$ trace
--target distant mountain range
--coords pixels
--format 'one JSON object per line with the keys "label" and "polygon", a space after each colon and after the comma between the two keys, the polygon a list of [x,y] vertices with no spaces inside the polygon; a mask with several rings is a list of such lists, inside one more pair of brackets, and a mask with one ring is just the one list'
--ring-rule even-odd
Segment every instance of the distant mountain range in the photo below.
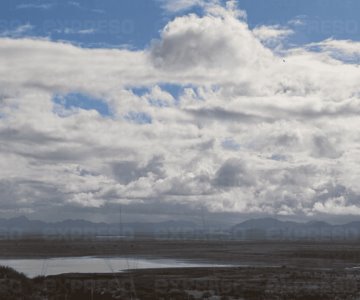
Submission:
{"label": "distant mountain range", "polygon": [[93,237],[100,238],[131,237],[142,235],[152,236],[161,239],[218,239],[241,240],[300,240],[309,239],[360,240],[360,221],[339,225],[333,225],[325,222],[317,221],[313,221],[305,223],[301,223],[289,221],[281,221],[273,218],[251,219],[226,229],[221,228],[205,227],[193,222],[183,221],[169,221],[154,223],[142,223],[138,222],[121,224],[119,223],[95,223],[83,220],[68,220],[52,223],[34,220],[33,221],[23,216],[9,219],[0,219],[0,238],[17,238],[30,235],[53,236],[68,238],[68,237],[85,238]]}
{"label": "distant mountain range", "polygon": [[174,231],[193,231],[199,227],[194,223],[185,221],[167,221],[155,223],[142,223],[138,222],[121,224],[119,223],[96,223],[84,220],[68,220],[52,223],[35,220],[30,220],[24,216],[17,217],[8,219],[0,219],[0,238],[8,237],[10,238],[14,238],[25,235],[63,236],[71,236],[78,237],[95,236],[100,238],[120,236],[130,236],[142,234],[154,234],[159,235]]}
{"label": "distant mountain range", "polygon": [[321,239],[330,240],[328,239],[341,240],[348,239],[355,240],[360,239],[360,221],[356,222],[353,222],[341,225],[334,225],[320,221],[313,221],[305,223],[301,223],[289,221],[282,221],[272,218],[266,218],[262,219],[251,219],[236,225],[231,228],[230,231],[233,237],[237,239],[264,239],[277,240],[282,239],[286,240]]}

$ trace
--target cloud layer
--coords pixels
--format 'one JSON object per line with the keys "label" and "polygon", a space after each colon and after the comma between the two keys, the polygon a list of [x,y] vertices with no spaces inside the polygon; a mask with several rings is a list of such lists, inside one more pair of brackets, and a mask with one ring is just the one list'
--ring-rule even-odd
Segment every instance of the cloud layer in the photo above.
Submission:
{"label": "cloud layer", "polygon": [[[152,214],[172,214],[178,206],[189,212],[204,208],[210,212],[302,216],[360,214],[359,157],[360,68],[345,57],[360,54],[359,44],[351,41],[327,40],[318,44],[284,50],[281,37],[292,33],[289,29],[277,27],[258,27],[250,31],[242,11],[236,10],[234,1],[229,1],[225,7],[215,2],[203,4],[204,16],[190,14],[176,17],[163,29],[160,39],[152,42],[148,48],[139,51],[110,49],[86,49],[65,43],[56,43],[47,40],[0,38],[0,189],[2,213],[27,212],[40,216],[58,211],[97,209],[105,213],[119,203],[127,205],[129,211]],[[96,110],[65,106],[53,100],[56,95],[65,95],[75,93],[99,99],[107,106],[111,115],[102,115]],[[177,1],[169,10],[186,9],[186,1]],[[278,50],[272,50],[275,42]]]}

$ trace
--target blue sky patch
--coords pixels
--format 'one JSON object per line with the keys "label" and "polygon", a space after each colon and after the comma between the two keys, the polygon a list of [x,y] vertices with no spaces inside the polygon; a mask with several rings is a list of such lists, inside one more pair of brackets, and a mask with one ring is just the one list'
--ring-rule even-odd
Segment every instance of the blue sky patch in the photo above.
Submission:
{"label": "blue sky patch", "polygon": [[286,161],[287,159],[288,158],[284,155],[280,154],[273,154],[270,158],[271,160],[280,161]]}
{"label": "blue sky patch", "polygon": [[[167,92],[172,95],[175,100],[178,100],[181,95],[182,94],[185,87],[177,84],[166,83],[162,83],[158,85],[162,90]],[[131,90],[135,95],[140,96],[140,97],[145,95],[146,94],[151,92],[151,87],[135,87],[131,88]]]}
{"label": "blue sky patch", "polygon": [[172,95],[176,102],[177,101],[178,101],[180,97],[183,92],[184,88],[185,87],[180,85],[174,84],[164,83],[159,85],[160,88],[165,91]]}
{"label": "blue sky patch", "polygon": [[140,97],[141,97],[150,92],[150,89],[147,87],[135,87],[131,89],[132,93]]}
{"label": "blue sky patch", "polygon": [[151,106],[160,108],[169,107],[169,106],[168,102],[162,100],[156,99],[149,99],[148,101]]}
{"label": "blue sky patch", "polygon": [[55,104],[62,105],[65,109],[69,109],[69,110],[78,108],[86,110],[95,110],[101,115],[105,117],[111,116],[110,110],[107,104],[103,100],[99,99],[80,93],[71,93],[66,95],[55,95],[53,100]]}
{"label": "blue sky patch", "polygon": [[[178,14],[168,14],[162,9],[160,0],[133,0],[129,1],[109,0],[104,1],[100,0],[2,0],[0,6],[0,32],[12,31],[27,25],[32,26],[31,36],[46,38],[56,41],[67,41],[87,47],[118,47],[126,45],[136,49],[143,49],[151,44],[152,40],[158,38],[163,27]],[[262,25],[272,25],[289,26],[295,29],[295,34],[290,37],[289,43],[299,45],[324,40],[328,38],[359,40],[360,18],[360,0],[322,0],[318,1],[310,0],[278,0],[274,1],[264,0],[239,0],[238,6],[247,12],[247,21],[250,28]],[[186,11],[203,15],[202,9],[195,6]]]}
{"label": "blue sky patch", "polygon": [[34,27],[32,36],[45,38],[49,38],[54,41],[66,41],[89,48],[106,47],[110,47],[114,48],[129,45],[133,48],[142,49],[150,44],[151,40],[159,36],[160,28],[164,27],[169,20],[169,16],[165,16],[157,0],[133,0],[129,1],[109,0],[104,1],[96,0],[3,0],[0,5],[0,31],[2,32],[29,24]]}

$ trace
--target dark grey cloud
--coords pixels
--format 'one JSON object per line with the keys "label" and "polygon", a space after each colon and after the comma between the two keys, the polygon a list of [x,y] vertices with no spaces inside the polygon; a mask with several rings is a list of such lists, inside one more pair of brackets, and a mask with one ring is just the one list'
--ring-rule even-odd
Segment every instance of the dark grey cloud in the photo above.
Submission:
{"label": "dark grey cloud", "polygon": [[343,197],[345,200],[347,205],[355,205],[359,204],[360,199],[360,195],[358,194],[350,188],[347,187],[339,183],[332,181],[333,182],[328,182],[325,184],[316,189],[317,193],[316,200],[316,202],[320,202],[324,203],[328,200]]}
{"label": "dark grey cloud", "polygon": [[173,196],[200,196],[211,195],[215,193],[215,190],[212,185],[210,176],[206,175],[199,175],[195,177],[180,178],[182,177],[176,177],[171,180],[171,187],[163,194]]}
{"label": "dark grey cloud", "polygon": [[215,141],[216,140],[212,139],[211,140],[204,142],[199,143],[194,146],[191,146],[190,148],[195,150],[202,151],[206,151],[214,149]]}
{"label": "dark grey cloud", "polygon": [[217,36],[216,39],[211,39],[202,31],[198,31],[193,28],[186,31],[181,32],[175,35],[170,36],[166,36],[161,40],[153,41],[150,54],[152,60],[157,68],[168,70],[178,70],[182,71],[191,69],[197,66],[216,67],[229,63],[228,60],[224,58],[223,54],[229,51],[228,39],[222,36]]}
{"label": "dark grey cloud", "polygon": [[236,159],[229,159],[219,168],[215,175],[213,182],[215,186],[226,188],[246,186],[250,186],[255,184],[255,177],[242,160]]}
{"label": "dark grey cloud", "polygon": [[277,136],[275,140],[275,144],[280,146],[289,147],[293,146],[299,143],[299,139],[297,135],[293,134],[282,134],[278,136]]}
{"label": "dark grey cloud", "polygon": [[360,112],[358,103],[356,98],[351,100],[348,100],[344,103],[333,102],[329,100],[323,104],[321,108],[313,107],[309,105],[305,105],[302,107],[281,107],[277,106],[275,107],[268,105],[263,107],[264,112],[268,115],[277,116],[277,118],[292,120],[307,121],[311,121],[328,118],[334,119],[349,118],[358,116]]}
{"label": "dark grey cloud", "polygon": [[227,110],[220,107],[215,107],[213,108],[191,109],[185,109],[185,113],[186,112],[194,117],[197,121],[218,122],[234,122],[245,123],[250,124],[248,123],[271,122],[276,121],[270,117],[264,117],[257,115],[239,112]]}
{"label": "dark grey cloud", "polygon": [[122,184],[126,185],[132,182],[137,180],[142,177],[147,177],[149,173],[153,173],[158,177],[164,177],[165,173],[163,160],[165,159],[161,156],[155,156],[143,166],[136,161],[119,161],[112,163],[112,171],[114,176],[116,180]]}
{"label": "dark grey cloud", "polygon": [[292,186],[301,188],[302,187],[307,187],[311,184],[308,183],[316,176],[321,173],[321,169],[319,169],[314,165],[310,164],[302,165],[277,169],[272,169],[263,173],[263,176],[266,181],[279,187],[279,188]]}
{"label": "dark grey cloud", "polygon": [[29,157],[41,161],[50,163],[69,162],[79,162],[85,159],[90,156],[95,156],[96,154],[89,149],[85,149],[82,147],[76,147],[66,146],[60,147],[55,149],[46,151],[40,150],[32,152],[30,148],[26,151],[22,150],[19,150],[16,152],[22,156]]}
{"label": "dark grey cloud", "polygon": [[324,136],[317,135],[313,137],[313,143],[312,156],[316,157],[317,158],[327,158],[334,159],[338,158],[342,155],[341,151],[337,150],[335,146]]}
{"label": "dark grey cloud", "polygon": [[65,133],[53,131],[51,132],[46,132],[27,126],[17,126],[13,128],[4,128],[0,129],[0,152],[17,154],[18,156],[32,159],[34,164],[51,163],[79,163],[91,158],[110,158],[120,154],[127,155],[134,153],[134,150],[129,147],[124,146],[118,147],[114,146],[110,147],[99,145],[91,139],[84,135],[76,137],[68,137]]}
{"label": "dark grey cloud", "polygon": [[53,136],[39,131],[34,129],[29,126],[24,126],[16,128],[4,128],[0,129],[0,140],[8,142],[15,142],[29,144],[47,144],[51,143],[64,142],[65,138]]}
{"label": "dark grey cloud", "polygon": [[53,184],[44,182],[40,180],[32,180],[20,178],[11,178],[13,179],[0,180],[0,193],[1,209],[30,209],[35,211],[40,207],[47,206],[52,207],[65,204],[66,196],[59,188],[59,187]]}

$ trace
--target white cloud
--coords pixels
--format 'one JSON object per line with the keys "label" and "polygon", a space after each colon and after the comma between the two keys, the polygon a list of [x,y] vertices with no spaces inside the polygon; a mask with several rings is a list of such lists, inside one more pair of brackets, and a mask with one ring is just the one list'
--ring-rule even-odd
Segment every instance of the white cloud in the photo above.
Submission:
{"label": "white cloud", "polygon": [[[276,37],[283,34],[278,26],[269,35],[269,28],[250,30],[240,11],[230,2],[227,7],[214,4],[205,8],[205,16],[187,15],[177,17],[164,28],[160,39],[142,51],[110,49],[85,49],[68,44],[43,40],[0,38],[0,139],[5,142],[0,144],[0,190],[4,210],[30,209],[39,214],[76,208],[109,211],[114,203],[125,203],[130,211],[141,211],[151,208],[157,214],[165,214],[179,205],[188,211],[202,206],[213,212],[231,212],[291,215],[334,214],[358,213],[359,181],[358,162],[360,79],[360,68],[333,57],[325,48],[315,51],[310,47],[283,50],[282,58],[262,43],[259,34]],[[78,109],[71,112],[60,104],[54,108],[53,95],[71,92],[84,93],[100,99],[111,108],[112,115],[105,117],[93,110]],[[153,122],[140,125],[123,118],[129,111],[150,116]],[[237,142],[230,152],[224,145],[225,140]],[[136,87],[145,89],[141,95],[132,90]],[[179,97],[173,95],[172,86],[179,89]],[[344,196],[344,201],[334,200]]]}

